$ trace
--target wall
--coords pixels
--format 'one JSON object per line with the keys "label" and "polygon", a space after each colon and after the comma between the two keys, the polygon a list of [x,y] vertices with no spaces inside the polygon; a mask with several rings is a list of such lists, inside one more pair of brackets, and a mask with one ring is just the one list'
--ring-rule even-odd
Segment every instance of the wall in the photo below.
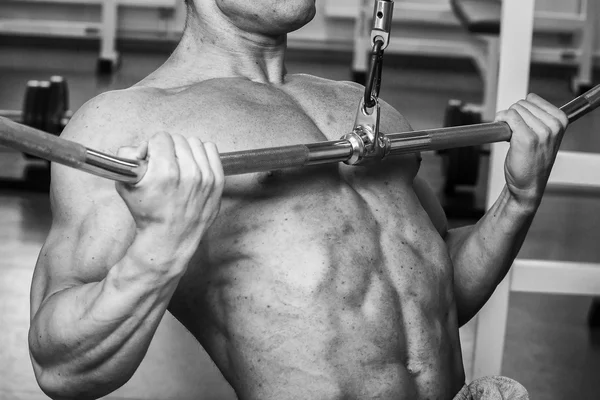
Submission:
{"label": "wall", "polygon": [[[353,15],[358,0],[317,0],[318,14],[309,25],[290,35],[290,46],[308,48],[329,48],[347,50],[351,48],[351,43],[353,24],[349,17]],[[119,37],[177,40],[185,23],[185,7],[182,0],[178,0],[174,9],[142,8],[127,6],[120,7],[119,20]],[[97,4],[72,4],[75,3],[98,3],[98,0],[68,0],[71,4],[63,4],[49,0],[5,0],[0,3],[0,19],[41,19],[79,21],[98,21],[100,8]],[[404,19],[394,25],[394,32],[397,36],[418,38],[423,37],[434,38],[441,37],[459,42],[466,41],[466,37],[448,11],[449,19],[444,21],[428,20],[412,21]],[[537,0],[537,10],[544,11],[575,13],[582,0]],[[550,44],[560,48],[567,48],[571,46],[570,38],[563,35],[550,36],[546,34],[543,39],[544,45]],[[448,0],[421,0],[417,3],[449,9]],[[396,0],[397,6],[411,3],[415,4],[418,0]],[[600,28],[597,33],[596,48],[600,56]]]}

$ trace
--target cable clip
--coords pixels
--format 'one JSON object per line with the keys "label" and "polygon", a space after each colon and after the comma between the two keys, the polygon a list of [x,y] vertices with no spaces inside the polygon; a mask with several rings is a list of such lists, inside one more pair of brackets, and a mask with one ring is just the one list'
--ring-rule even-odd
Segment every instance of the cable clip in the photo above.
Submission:
{"label": "cable clip", "polygon": [[394,2],[389,0],[376,0],[373,18],[373,27],[371,31],[371,41],[372,45],[370,66],[365,87],[364,102],[366,108],[373,108],[379,96],[383,64],[383,60],[384,50],[389,46],[393,14]]}
{"label": "cable clip", "polygon": [[361,99],[352,133],[345,135],[342,139],[348,140],[351,144],[353,149],[352,157],[345,164],[356,165],[363,163],[367,159],[383,159],[389,152],[391,145],[389,139],[379,130],[380,120],[380,106],[377,98],[373,107],[367,107],[364,103],[364,99]]}
{"label": "cable clip", "polygon": [[375,5],[371,38],[372,45],[370,65],[366,83],[364,95],[359,104],[353,132],[343,137],[352,144],[353,152],[352,157],[345,162],[350,165],[356,165],[361,163],[366,159],[382,159],[389,153],[391,146],[389,139],[379,131],[380,115],[379,92],[380,94],[384,51],[389,44],[393,13],[394,2],[390,0],[376,0]]}
{"label": "cable clip", "polygon": [[377,0],[375,3],[375,7],[373,17],[373,25],[371,33],[371,43],[375,44],[379,37],[383,41],[382,50],[385,50],[389,44],[393,18],[394,2],[390,0]]}

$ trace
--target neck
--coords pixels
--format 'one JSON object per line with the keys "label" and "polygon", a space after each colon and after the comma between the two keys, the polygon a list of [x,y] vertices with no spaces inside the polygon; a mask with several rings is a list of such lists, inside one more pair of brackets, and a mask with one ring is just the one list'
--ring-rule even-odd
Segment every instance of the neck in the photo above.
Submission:
{"label": "neck", "polygon": [[201,16],[191,10],[181,41],[169,61],[183,68],[187,75],[192,74],[205,79],[223,77],[243,77],[257,82],[277,84],[282,84],[286,73],[284,62],[287,39],[286,35],[272,37],[243,31],[235,26],[220,13],[211,13]]}

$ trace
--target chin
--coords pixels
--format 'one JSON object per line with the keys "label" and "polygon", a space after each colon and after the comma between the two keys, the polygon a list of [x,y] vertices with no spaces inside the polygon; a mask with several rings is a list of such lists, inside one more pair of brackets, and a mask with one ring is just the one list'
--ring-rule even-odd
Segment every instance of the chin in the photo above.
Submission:
{"label": "chin", "polygon": [[310,22],[314,17],[316,13],[316,9],[315,0],[293,0],[295,1],[283,2],[289,4],[293,4],[289,9],[281,13],[280,17],[282,24],[281,24],[284,31],[291,32],[301,28]]}
{"label": "chin", "polygon": [[282,35],[297,30],[309,23],[314,17],[316,13],[316,0],[255,0],[251,1],[245,0],[217,0],[217,4],[222,13],[226,16],[238,27],[249,32],[259,33],[269,35]]}

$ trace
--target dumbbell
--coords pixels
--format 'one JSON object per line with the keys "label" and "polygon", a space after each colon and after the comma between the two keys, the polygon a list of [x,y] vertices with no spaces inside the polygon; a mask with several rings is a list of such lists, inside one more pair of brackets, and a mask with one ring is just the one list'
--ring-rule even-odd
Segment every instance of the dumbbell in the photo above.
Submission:
{"label": "dumbbell", "polygon": [[[72,113],[69,109],[69,99],[67,82],[62,76],[52,76],[49,81],[42,81],[32,80],[28,82],[23,103],[23,111],[9,110],[0,110],[0,116],[8,118],[15,121],[55,135],[59,135],[71,118]],[[37,158],[28,155],[24,155],[28,158]]]}
{"label": "dumbbell", "polygon": [[42,130],[55,135],[59,135],[71,118],[72,113],[69,109],[69,103],[68,88],[66,80],[62,77],[58,76],[52,76],[49,81],[42,81],[32,80],[28,82],[23,103],[23,111],[11,110],[0,110],[0,116],[5,117],[17,122]]}

